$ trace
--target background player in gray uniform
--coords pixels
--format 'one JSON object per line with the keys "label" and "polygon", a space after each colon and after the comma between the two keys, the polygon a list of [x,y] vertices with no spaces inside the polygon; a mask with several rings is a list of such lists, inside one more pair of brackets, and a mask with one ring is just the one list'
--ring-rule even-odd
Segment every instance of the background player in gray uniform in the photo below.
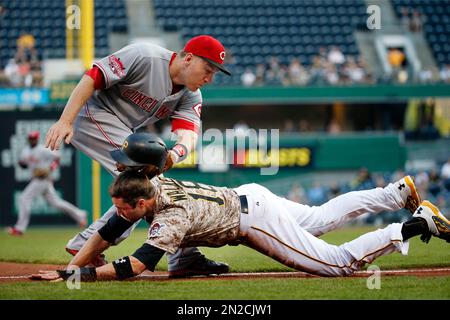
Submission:
{"label": "background player in gray uniform", "polygon": [[[164,170],[168,170],[175,163],[184,160],[189,152],[195,147],[201,124],[200,120],[202,101],[200,88],[213,80],[214,75],[218,70],[230,74],[222,65],[225,58],[225,49],[219,41],[209,36],[202,35],[192,38],[179,54],[152,44],[132,44],[95,63],[92,69],[88,71],[74,90],[58,122],[49,129],[46,139],[46,146],[52,149],[58,148],[63,140],[67,143],[71,143],[78,149],[97,161],[113,175],[118,175],[115,164],[108,152],[119,148],[127,136],[150,123],[169,117],[172,124],[172,130],[179,138],[170,151]],[[117,208],[113,206],[87,229],[70,240],[65,250],[74,255],[92,235],[107,222],[110,217],[115,214]],[[169,271],[178,272],[196,260],[201,260],[212,268],[217,267],[211,260],[203,260],[201,254],[196,247],[178,251],[175,256],[169,256]],[[129,235],[136,224],[117,240],[117,244]],[[98,263],[102,263],[101,259],[97,259]]]}
{"label": "background player in gray uniform", "polygon": [[[160,177],[150,180],[144,173],[128,169],[116,178],[110,189],[110,194],[118,212],[86,244],[72,260],[67,269],[73,271],[45,271],[35,277],[51,280],[60,278],[67,279],[79,266],[82,280],[96,280],[125,279],[141,273],[146,269],[153,270],[164,252],[175,252],[179,247],[198,246],[219,247],[228,244],[244,244],[292,268],[323,276],[342,276],[349,275],[381,256],[394,252],[408,253],[410,238],[420,235],[423,241],[428,242],[432,235],[450,242],[450,223],[434,205],[427,201],[421,202],[411,177],[407,176],[383,188],[352,192],[339,196],[318,207],[309,207],[277,196],[258,184],[246,184],[234,189],[218,187]],[[329,244],[316,237],[339,227],[362,214],[399,210],[404,207],[413,212],[413,218],[404,223],[394,223],[339,246]],[[127,256],[99,268],[85,267],[92,257],[106,249],[131,223],[143,217],[150,223],[147,242],[131,256]],[[123,156],[130,156],[129,150],[125,150]]]}
{"label": "background player in gray uniform", "polygon": [[19,158],[19,165],[23,168],[27,168],[31,171],[32,178],[30,182],[24,190],[18,203],[19,209],[19,213],[18,220],[15,226],[8,228],[8,233],[12,235],[22,235],[26,230],[29,223],[31,211],[31,205],[34,199],[39,195],[43,195],[50,205],[67,214],[72,218],[83,228],[87,225],[86,211],[81,210],[58,196],[55,190],[51,176],[52,171],[56,169],[59,164],[59,152],[50,150],[38,144],[39,138],[39,131],[33,131],[28,134],[28,140],[29,146],[23,149]]}

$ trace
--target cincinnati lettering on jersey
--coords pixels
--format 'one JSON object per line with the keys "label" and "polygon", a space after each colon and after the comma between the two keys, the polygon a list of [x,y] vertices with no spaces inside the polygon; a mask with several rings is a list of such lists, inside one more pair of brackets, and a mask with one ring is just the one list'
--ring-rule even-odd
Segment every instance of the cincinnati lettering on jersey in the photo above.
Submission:
{"label": "cincinnati lettering on jersey", "polygon": [[155,114],[155,117],[159,118],[157,119],[162,119],[167,117],[172,111],[172,110],[167,107],[163,105],[164,106],[161,106]]}
{"label": "cincinnati lettering on jersey", "polygon": [[128,89],[123,90],[121,93],[123,97],[128,99],[136,105],[142,109],[148,112],[149,112],[158,104],[158,100],[152,98],[144,94],[137,90],[128,88]]}

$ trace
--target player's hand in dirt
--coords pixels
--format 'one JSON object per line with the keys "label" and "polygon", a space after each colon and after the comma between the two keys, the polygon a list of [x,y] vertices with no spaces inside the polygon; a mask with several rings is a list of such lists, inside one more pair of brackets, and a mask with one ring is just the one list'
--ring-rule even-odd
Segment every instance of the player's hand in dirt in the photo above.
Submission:
{"label": "player's hand in dirt", "polygon": [[66,144],[69,144],[73,136],[74,131],[73,127],[70,123],[60,120],[53,124],[49,129],[46,136],[45,147],[49,148],[52,150],[59,150],[61,144],[64,139]]}
{"label": "player's hand in dirt", "polygon": [[57,271],[51,271],[39,270],[39,273],[37,274],[32,274],[30,278],[30,279],[37,280],[46,280],[52,282],[60,282],[64,280],[59,276],[59,275]]}

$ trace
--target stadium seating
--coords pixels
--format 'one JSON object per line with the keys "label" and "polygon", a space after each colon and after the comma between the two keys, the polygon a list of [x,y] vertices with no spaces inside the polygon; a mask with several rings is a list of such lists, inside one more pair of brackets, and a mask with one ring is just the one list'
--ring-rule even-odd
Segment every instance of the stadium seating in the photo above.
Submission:
{"label": "stadium seating", "polygon": [[317,55],[321,46],[338,45],[345,55],[358,55],[358,50],[354,35],[354,30],[366,23],[366,7],[363,0],[307,0],[303,1],[287,0],[175,0],[171,1],[153,0],[157,21],[160,27],[167,31],[180,31],[184,41],[193,36],[200,34],[211,34],[220,39],[233,56],[233,77],[218,75],[214,83],[221,84],[240,84],[240,76],[246,67],[254,67],[257,63],[266,62],[272,56],[278,56],[280,64],[289,64],[292,58],[298,57],[303,64],[310,64],[313,55]]}
{"label": "stadium seating", "polygon": [[[233,55],[235,64],[232,69],[235,75],[231,78],[219,75],[215,82],[219,84],[240,84],[239,77],[246,67],[253,67],[260,62],[266,62],[270,56],[277,56],[281,64],[288,64],[293,57],[298,57],[303,64],[310,65],[312,56],[317,54],[321,46],[338,45],[345,55],[355,55],[359,53],[355,42],[354,31],[366,23],[366,3],[362,0],[307,0],[303,1],[287,0],[274,1],[270,0],[177,0],[171,1],[153,0],[158,23],[164,30],[181,32],[184,40],[201,33],[212,34],[220,39]],[[424,33],[439,67],[450,63],[450,1],[436,0],[390,0],[399,19],[402,7],[418,10],[425,16]]]}
{"label": "stadium seating", "polygon": [[[42,0],[38,1],[30,0],[10,0],[1,2],[6,11],[0,20],[0,68],[4,68],[8,60],[14,57],[16,50],[16,40],[22,33],[32,34],[36,41],[36,47],[42,58],[64,58],[66,54],[66,24],[65,1]],[[96,56],[103,56],[109,54],[107,34],[111,31],[120,31],[125,32],[127,29],[127,18],[124,0],[103,0],[101,1],[95,1],[95,38]]]}
{"label": "stadium seating", "polygon": [[425,17],[423,30],[431,49],[440,68],[441,67],[446,64],[450,64],[450,1],[434,0],[391,0],[396,13],[399,18],[401,17],[401,11],[403,7],[406,7],[417,10]]}
{"label": "stadium seating", "polygon": [[[281,64],[286,65],[295,57],[305,65],[311,64],[312,57],[318,54],[320,47],[339,46],[345,56],[359,54],[354,35],[355,30],[366,25],[366,4],[364,0],[180,0],[150,0],[154,6],[157,24],[164,30],[180,32],[183,42],[197,34],[211,34],[219,38],[230,51],[232,78],[218,73],[215,84],[240,84],[240,76],[247,67],[253,67],[259,63],[266,63],[271,56],[277,56]],[[66,32],[65,1],[40,0],[9,0],[2,3],[6,10],[0,21],[0,68],[4,68],[8,60],[12,58],[16,51],[16,40],[22,33],[31,33],[35,38],[38,51],[42,58],[65,58]],[[390,0],[397,15],[401,18],[401,7],[417,9],[425,16],[424,33],[433,52],[439,67],[450,63],[450,2],[438,0]],[[96,56],[104,56],[109,53],[108,42],[108,34],[112,31],[127,32],[127,19],[125,0],[104,0],[95,2],[95,36]]]}

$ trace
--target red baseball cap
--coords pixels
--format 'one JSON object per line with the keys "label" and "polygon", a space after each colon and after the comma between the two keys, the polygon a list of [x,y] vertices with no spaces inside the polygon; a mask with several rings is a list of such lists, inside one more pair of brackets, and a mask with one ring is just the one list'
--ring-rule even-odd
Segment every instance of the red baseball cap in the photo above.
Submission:
{"label": "red baseball cap", "polygon": [[40,134],[39,131],[32,131],[28,133],[28,138],[31,139],[39,139]]}
{"label": "red baseball cap", "polygon": [[229,71],[223,67],[223,63],[225,59],[225,49],[223,45],[216,39],[211,36],[205,35],[200,35],[190,39],[186,44],[184,48],[184,52],[191,53],[204,59],[216,67],[221,71],[228,75],[232,75]]}

